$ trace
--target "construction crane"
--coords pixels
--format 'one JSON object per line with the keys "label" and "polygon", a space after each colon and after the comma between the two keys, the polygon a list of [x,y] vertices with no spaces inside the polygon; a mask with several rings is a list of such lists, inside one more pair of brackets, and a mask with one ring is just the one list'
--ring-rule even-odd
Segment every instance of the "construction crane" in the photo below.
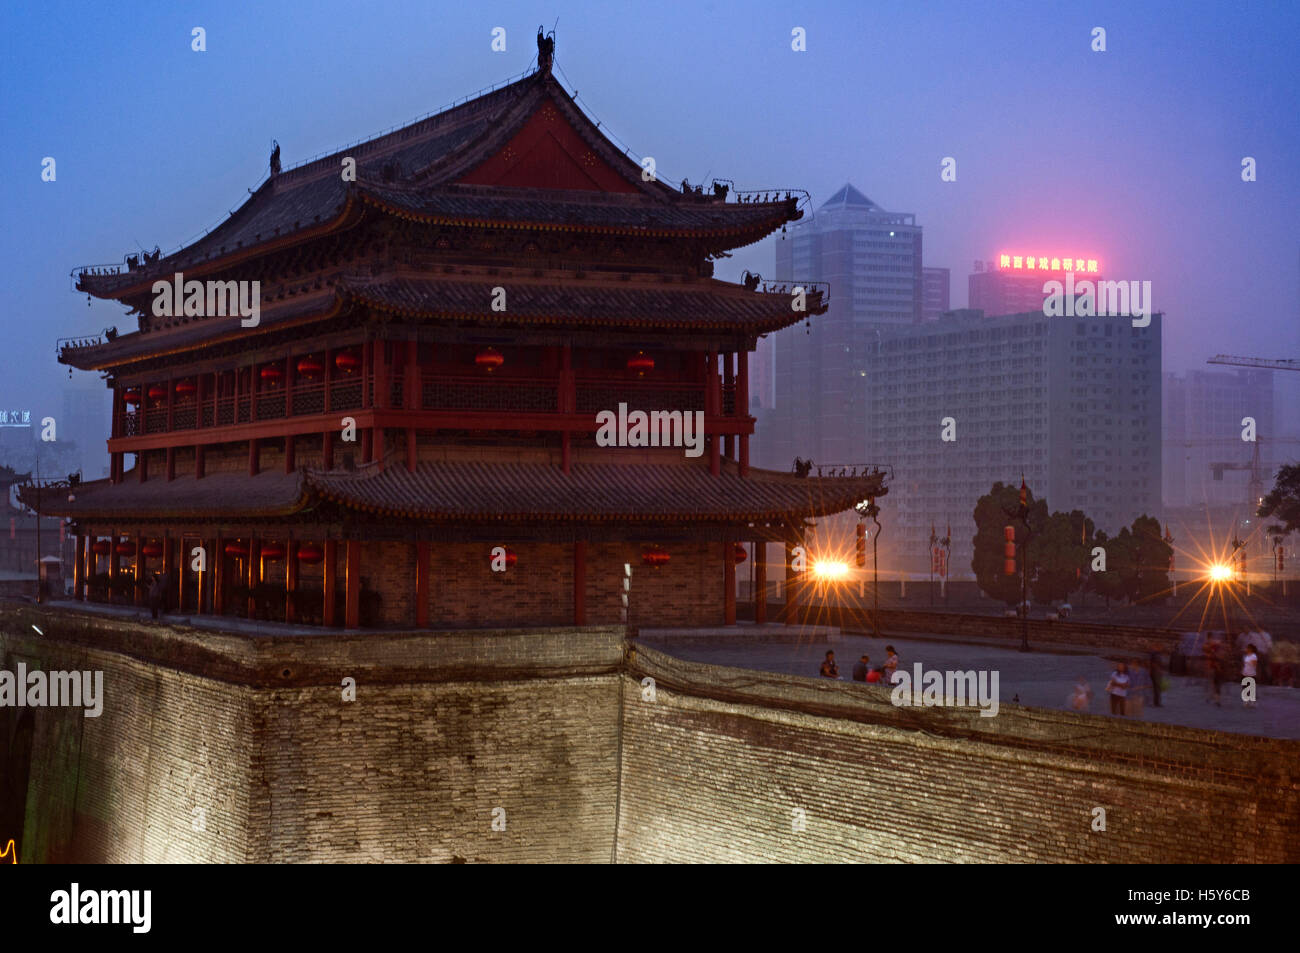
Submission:
{"label": "construction crane", "polygon": [[[1260,462],[1260,444],[1264,442],[1273,443],[1300,443],[1300,438],[1266,438],[1258,435],[1253,443],[1251,462],[1245,463],[1223,462],[1211,462],[1209,466],[1215,481],[1222,481],[1224,471],[1249,471],[1250,477],[1247,485],[1248,505],[1252,514],[1262,501],[1265,478]],[[1188,441],[1184,445],[1189,447],[1198,443],[1209,443],[1213,441]]]}
{"label": "construction crane", "polygon": [[1269,359],[1235,356],[1220,354],[1207,360],[1208,364],[1254,367],[1267,369],[1300,371],[1300,360],[1292,359]]}

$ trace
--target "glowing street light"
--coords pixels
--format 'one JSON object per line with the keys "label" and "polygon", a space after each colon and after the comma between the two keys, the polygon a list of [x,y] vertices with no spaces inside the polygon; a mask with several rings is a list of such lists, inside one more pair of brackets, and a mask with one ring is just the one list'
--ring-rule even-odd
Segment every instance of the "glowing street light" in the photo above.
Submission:
{"label": "glowing street light", "polygon": [[834,581],[846,578],[850,572],[847,563],[834,561],[817,561],[813,567],[813,573],[819,579],[825,581]]}
{"label": "glowing street light", "polygon": [[1208,571],[1208,577],[1211,581],[1218,582],[1226,582],[1231,580],[1233,576],[1233,570],[1231,566],[1225,564],[1217,563],[1209,566]]}

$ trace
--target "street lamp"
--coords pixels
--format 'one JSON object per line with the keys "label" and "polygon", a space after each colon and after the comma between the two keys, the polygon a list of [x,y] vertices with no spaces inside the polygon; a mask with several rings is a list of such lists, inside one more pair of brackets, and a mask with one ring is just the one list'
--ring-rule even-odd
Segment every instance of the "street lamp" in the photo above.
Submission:
{"label": "street lamp", "polygon": [[1028,545],[1035,534],[1029,522],[1028,488],[1022,473],[1022,482],[1019,493],[1018,506],[1013,510],[1003,509],[1008,518],[1021,520],[1025,527],[1025,534],[1021,549],[1022,579],[1022,601],[1020,607],[1022,622],[1022,643],[1019,651],[1026,652],[1030,651],[1028,640],[1028,605],[1027,592],[1028,570]]}
{"label": "street lamp", "polygon": [[930,603],[933,608],[934,605],[934,574],[936,551],[936,546],[938,539],[934,524],[932,521],[931,533],[929,539],[930,585]]}
{"label": "street lamp", "polygon": [[878,540],[881,528],[878,518],[880,511],[873,496],[868,498],[865,504],[859,503],[855,508],[861,516],[869,518],[874,522],[877,531],[872,535],[873,553],[873,606],[872,621],[874,637],[879,638],[880,634],[878,619],[879,608],[878,597]]}

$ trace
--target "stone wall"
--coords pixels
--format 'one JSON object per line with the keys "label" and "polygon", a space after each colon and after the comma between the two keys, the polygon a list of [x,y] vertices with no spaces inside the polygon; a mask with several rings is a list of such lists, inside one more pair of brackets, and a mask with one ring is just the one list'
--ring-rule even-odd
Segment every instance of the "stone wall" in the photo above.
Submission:
{"label": "stone wall", "polygon": [[[0,709],[0,825],[20,824],[21,862],[54,861],[659,861],[883,861],[1300,862],[1300,743],[1001,704],[999,716],[982,719],[975,710],[894,708],[885,689],[689,663],[624,641],[620,626],[429,633],[372,632],[295,637],[228,634],[99,617],[88,612],[0,605],[0,665],[105,671],[105,710],[96,720],[75,709]],[[1106,808],[1106,832],[1091,830],[1095,807]],[[344,702],[341,682],[356,679],[356,701]],[[505,830],[492,830],[495,808],[504,810]]]}

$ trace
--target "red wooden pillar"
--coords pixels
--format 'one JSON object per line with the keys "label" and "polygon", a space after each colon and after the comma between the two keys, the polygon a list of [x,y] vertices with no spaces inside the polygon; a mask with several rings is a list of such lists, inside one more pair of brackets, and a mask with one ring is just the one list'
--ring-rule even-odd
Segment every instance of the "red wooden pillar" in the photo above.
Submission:
{"label": "red wooden pillar", "polygon": [[361,561],[361,551],[360,540],[347,540],[346,546],[345,615],[345,628],[355,629],[359,627],[359,605]]}
{"label": "red wooden pillar", "polygon": [[293,401],[296,376],[296,367],[291,354],[287,354],[284,359],[285,367],[284,375],[285,397],[285,418],[287,419],[293,416]]}
{"label": "red wooden pillar", "polygon": [[[705,418],[716,417],[720,412],[720,397],[717,368],[717,352],[712,350],[707,353],[705,383]],[[720,448],[719,434],[706,423],[706,430],[713,429],[709,437],[710,449],[710,468],[712,475],[720,475]]]}
{"label": "red wooden pillar", "polygon": [[374,444],[375,428],[371,427],[364,429],[362,433],[362,462],[367,463],[371,462],[374,458]]}
{"label": "red wooden pillar", "polygon": [[724,625],[731,626],[736,625],[736,578],[735,541],[728,539],[723,541],[724,573]]}
{"label": "red wooden pillar", "polygon": [[788,625],[798,623],[798,607],[797,584],[799,576],[793,569],[795,543],[787,541],[785,545],[786,578],[785,591],[785,600],[783,612],[783,621]]}
{"label": "red wooden pillar", "polygon": [[260,390],[260,376],[258,367],[254,362],[249,369],[249,383],[248,387],[249,409],[249,422],[255,422],[258,417],[257,397]]}
{"label": "red wooden pillar", "polygon": [[331,387],[334,353],[331,349],[327,348],[324,353],[323,383],[324,393],[324,412],[329,413],[331,410]]}
{"label": "red wooden pillar", "polygon": [[766,542],[760,541],[754,543],[753,549],[755,585],[754,596],[754,616],[756,625],[764,624],[767,620],[767,592],[766,585],[767,579]]}
{"label": "red wooden pillar", "polygon": [[286,474],[293,473],[296,467],[295,451],[296,447],[295,439],[295,434],[287,434],[284,439],[284,471]]}
{"label": "red wooden pillar", "polygon": [[175,478],[175,448],[170,446],[165,449],[165,479],[172,482]]}
{"label": "red wooden pillar", "polygon": [[141,451],[137,452],[137,476],[140,483],[147,483],[148,475],[148,451]]}
{"label": "red wooden pillar", "polygon": [[247,585],[249,589],[247,608],[247,617],[251,620],[257,617],[254,591],[261,581],[260,539],[250,536],[248,550]]}
{"label": "red wooden pillar", "polygon": [[195,478],[200,479],[204,477],[205,473],[205,445],[201,444],[197,444],[194,449],[195,451]]}
{"label": "red wooden pillar", "polygon": [[176,541],[165,535],[162,541],[163,549],[163,574],[165,580],[171,580],[177,587],[175,605],[178,612],[181,608],[180,596],[183,591],[183,573],[177,573],[173,577],[176,568],[175,561],[175,548]]}
{"label": "red wooden pillar", "polygon": [[166,431],[169,433],[173,431],[175,396],[175,379],[168,379],[167,386]]}
{"label": "red wooden pillar", "polygon": [[[736,401],[737,415],[748,427],[749,408],[748,404],[749,392],[749,376],[748,372],[749,356],[748,350],[740,350],[737,355],[738,367],[735,397]],[[748,433],[739,435],[739,473],[742,478],[748,475],[749,463],[750,437]]]}
{"label": "red wooden pillar", "polygon": [[[572,345],[566,342],[561,348],[561,367],[559,377],[557,396],[557,411],[561,416],[576,413],[576,378],[572,368]],[[561,432],[561,469],[564,474],[569,474],[571,467],[571,433],[566,429]]]}
{"label": "red wooden pillar", "polygon": [[212,387],[212,427],[220,426],[219,415],[222,375],[220,371],[214,371],[212,376],[213,380]]}
{"label": "red wooden pillar", "polygon": [[[418,359],[419,355],[419,343],[412,334],[405,343],[406,348],[403,389],[403,407],[409,411],[418,411],[422,403],[422,392]],[[406,464],[409,472],[415,472],[417,465],[417,430],[409,426],[406,430]]]}
{"label": "red wooden pillar", "polygon": [[586,625],[585,583],[586,573],[586,540],[579,540],[574,542],[573,590],[574,616],[574,625]]}
{"label": "red wooden pillar", "polygon": [[[722,356],[723,364],[723,371],[724,397],[726,387],[733,390],[733,408],[735,404],[733,358],[732,352],[724,352]],[[723,436],[722,455],[734,458],[736,451],[734,436],[728,434]],[[729,426],[733,420],[729,418],[728,422]],[[733,410],[732,418],[736,415]]]}
{"label": "red wooden pillar", "polygon": [[79,533],[75,536],[74,551],[75,555],[74,564],[74,598],[78,601],[84,601],[85,568],[84,557],[84,551],[85,537]]}
{"label": "red wooden pillar", "polygon": [[[211,566],[210,561],[213,557],[213,549],[209,540],[199,537],[197,547],[203,551],[204,557],[200,564],[201,568],[194,571],[196,576],[196,601],[194,612],[199,615],[206,614],[207,610],[206,596],[211,587]],[[185,565],[193,566],[194,554],[194,547],[186,548],[183,540],[181,556],[183,574]]]}
{"label": "red wooden pillar", "polygon": [[225,612],[224,543],[222,536],[218,535],[215,539],[215,543],[212,549],[207,555],[209,568],[212,573],[212,598],[213,614],[221,615]]}
{"label": "red wooden pillar", "polygon": [[429,541],[417,541],[416,546],[416,626],[422,628],[428,626],[429,612],[429,607],[431,547]]}
{"label": "red wooden pillar", "polygon": [[331,628],[336,626],[335,609],[337,584],[336,571],[338,544],[335,539],[327,539],[324,544],[323,581],[322,585],[323,595],[322,620],[323,626]]}
{"label": "red wooden pillar", "polygon": [[299,574],[298,552],[300,545],[299,541],[291,539],[287,542],[285,564],[285,588],[286,594],[285,617],[287,623],[297,622],[296,602],[294,597],[298,590]]}
{"label": "red wooden pillar", "polygon": [[120,573],[120,557],[116,550],[120,538],[115,527],[109,537],[110,546],[108,557],[108,572],[109,576],[108,601],[111,605],[116,595],[118,578]]}
{"label": "red wooden pillar", "polygon": [[144,537],[138,530],[135,539],[135,549],[133,575],[135,583],[134,596],[134,604],[138,606],[145,604],[145,594],[142,584],[144,580],[144,558],[143,553]]}

